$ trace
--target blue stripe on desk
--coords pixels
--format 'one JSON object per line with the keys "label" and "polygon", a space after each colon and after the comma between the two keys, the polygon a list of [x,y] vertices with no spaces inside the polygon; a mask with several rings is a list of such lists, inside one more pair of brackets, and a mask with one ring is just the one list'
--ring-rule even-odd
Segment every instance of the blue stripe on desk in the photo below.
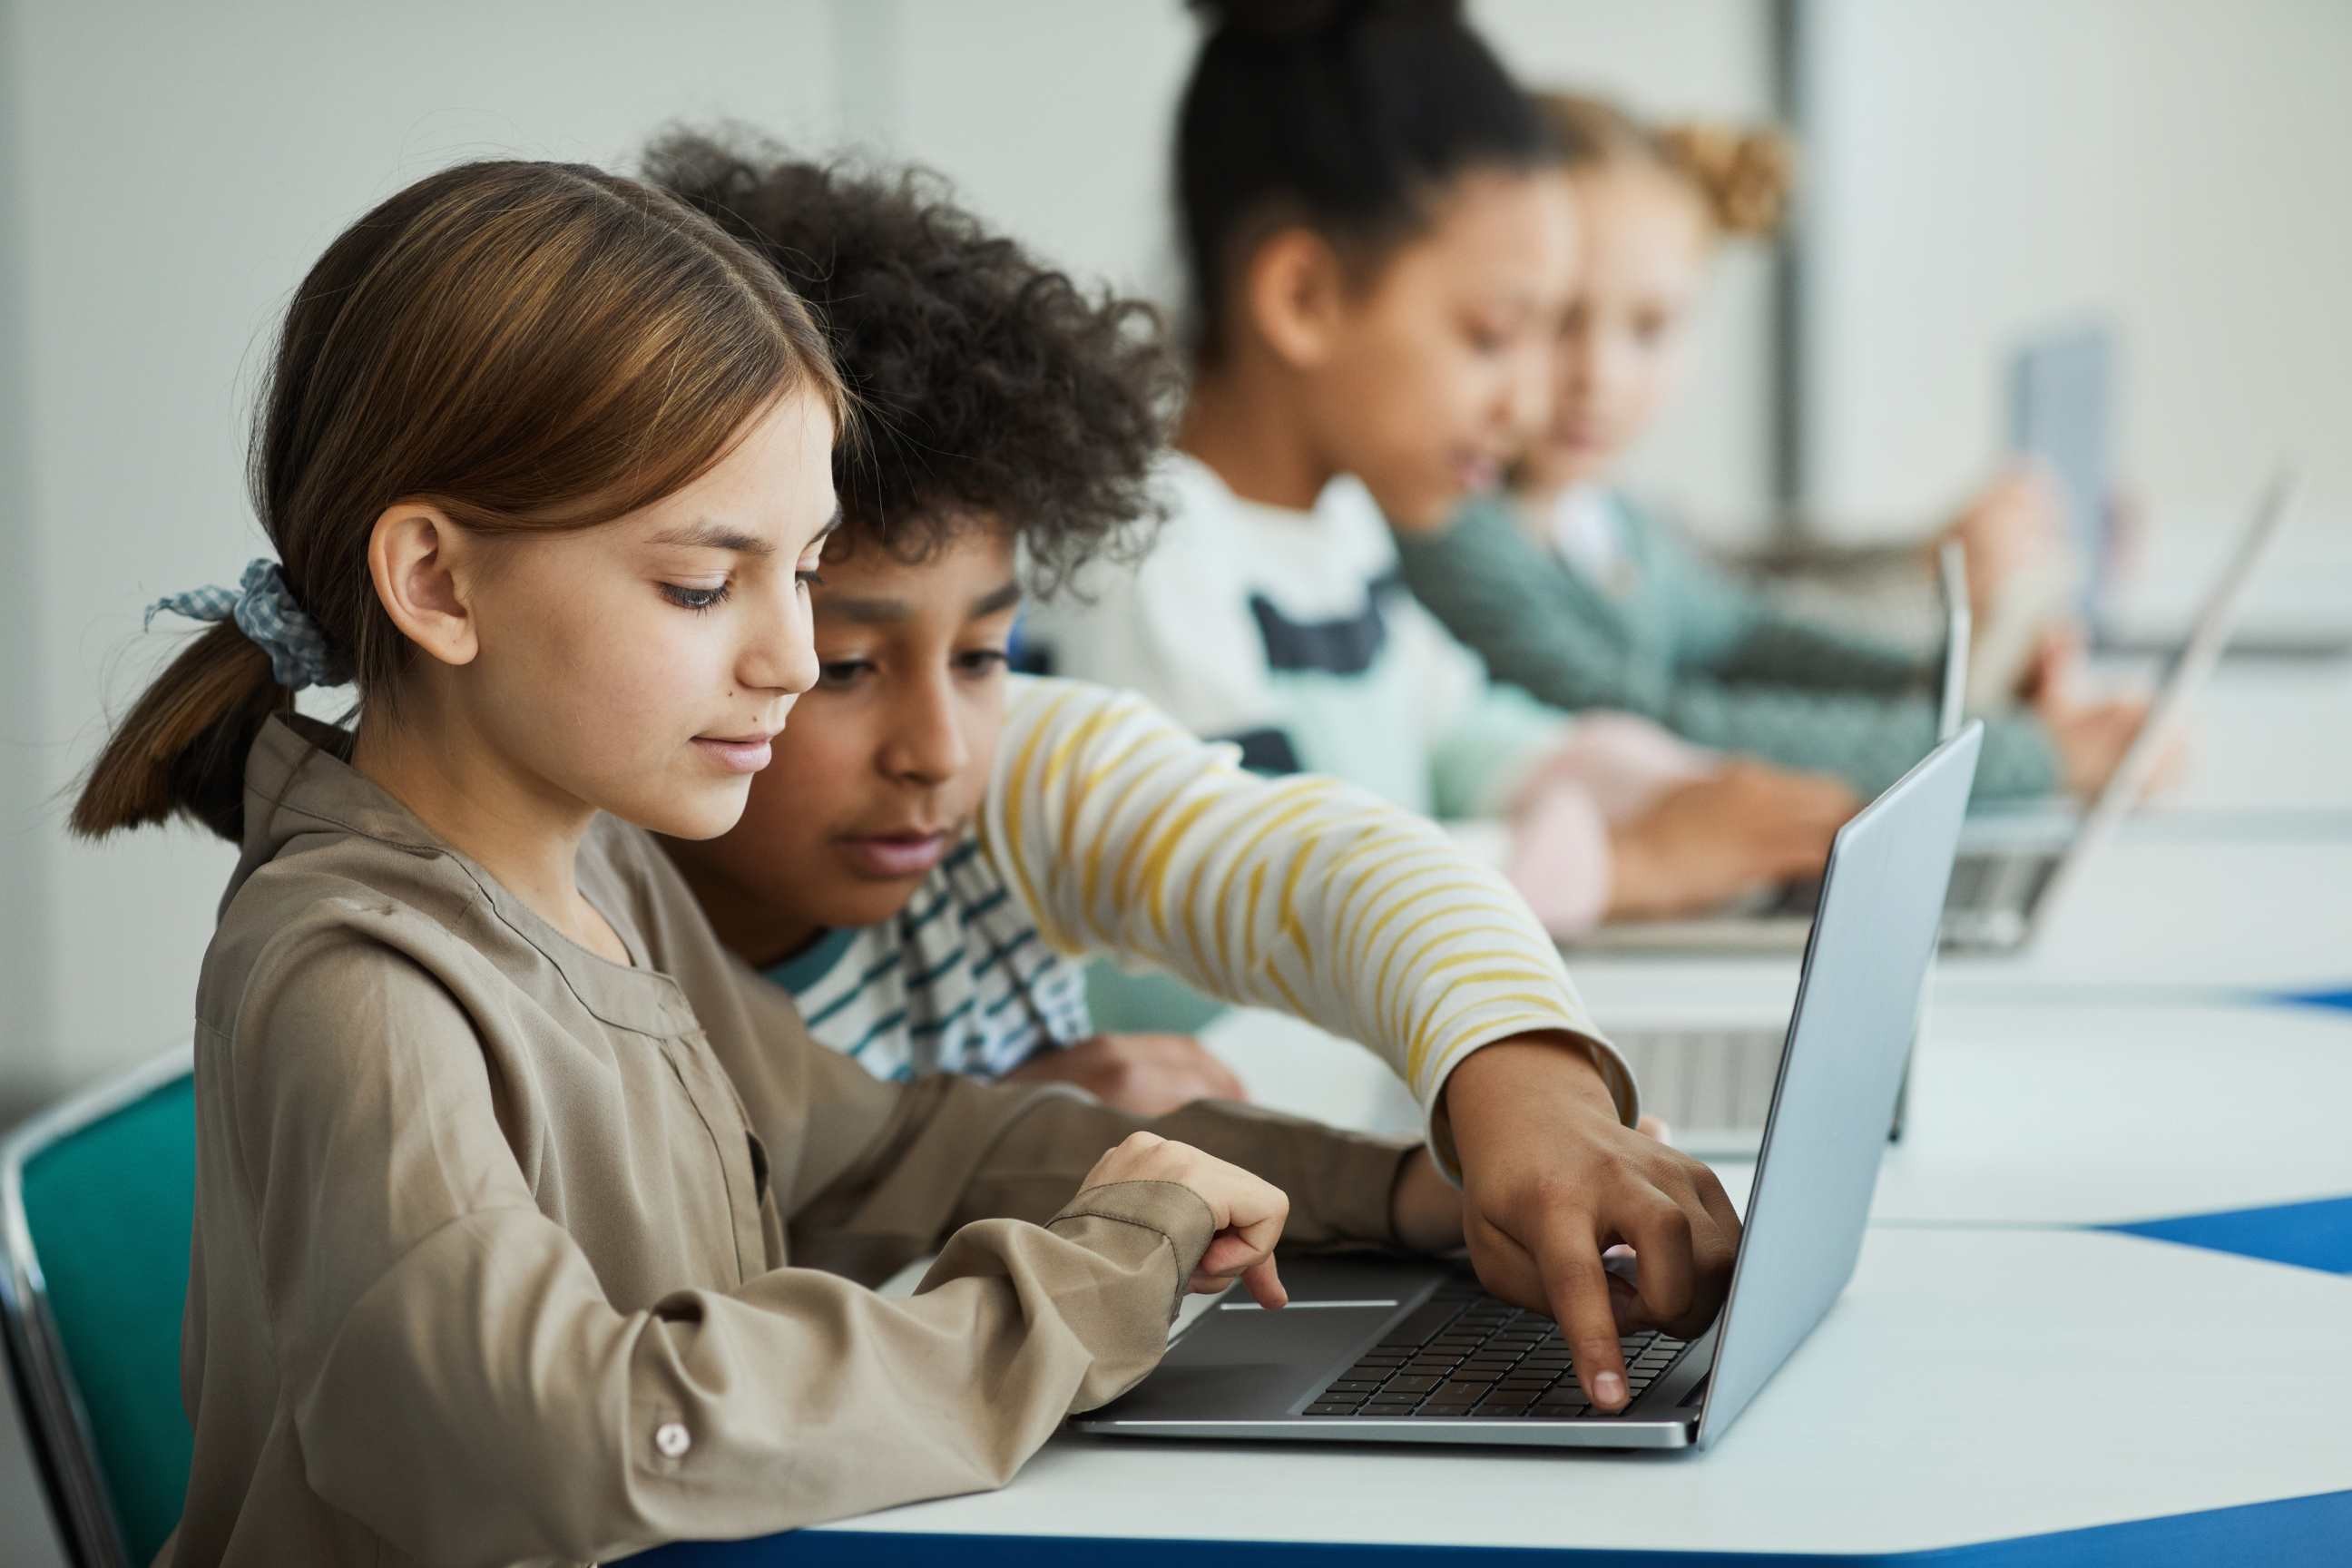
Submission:
{"label": "blue stripe on desk", "polygon": [[2272,999],[2284,1004],[2347,1010],[2352,1010],[2352,988],[2336,990],[2276,994]]}
{"label": "blue stripe on desk", "polygon": [[2020,1538],[1911,1552],[1856,1554],[1521,1548],[990,1535],[823,1530],[797,1531],[747,1542],[680,1544],[645,1553],[631,1562],[667,1568],[888,1568],[944,1563],[965,1568],[1196,1568],[1206,1559],[1223,1568],[1536,1568],[1556,1562],[1567,1568],[1753,1568],[1761,1563],[1818,1565],[1822,1568],[2201,1568],[2217,1562],[2261,1562],[2268,1568],[2341,1568],[2352,1532],[2352,1490]]}
{"label": "blue stripe on desk", "polygon": [[1937,988],[1938,1004],[1976,1006],[2021,1006],[2095,1008],[2175,1007],[2223,1009],[2263,1005],[2352,1011],[2352,989],[2282,990],[2193,983],[2142,982],[2094,983],[2005,979],[1960,973],[1944,976]]}
{"label": "blue stripe on desk", "polygon": [[2301,1203],[2094,1227],[2337,1273],[2352,1273],[2352,1196]]}

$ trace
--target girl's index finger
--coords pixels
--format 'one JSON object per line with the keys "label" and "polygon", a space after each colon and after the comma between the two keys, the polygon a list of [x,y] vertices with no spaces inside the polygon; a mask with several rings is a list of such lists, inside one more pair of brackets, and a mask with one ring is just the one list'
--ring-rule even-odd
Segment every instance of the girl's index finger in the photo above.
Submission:
{"label": "girl's index finger", "polygon": [[1270,1310],[1279,1309],[1287,1304],[1287,1292],[1279,1279],[1276,1259],[1270,1256],[1244,1272],[1242,1278],[1244,1286],[1261,1307]]}

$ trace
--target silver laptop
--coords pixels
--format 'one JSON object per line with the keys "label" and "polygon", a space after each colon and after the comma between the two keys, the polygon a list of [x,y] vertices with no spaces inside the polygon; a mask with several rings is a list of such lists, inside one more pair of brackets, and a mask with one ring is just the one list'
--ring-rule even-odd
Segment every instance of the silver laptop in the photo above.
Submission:
{"label": "silver laptop", "polygon": [[1161,1366],[1122,1398],[1073,1421],[1079,1430],[1110,1436],[1665,1448],[1706,1447],[1726,1430],[1842,1292],[1853,1268],[1936,938],[1938,916],[1983,733],[1975,724],[1933,753],[1837,834],[1780,1067],[1728,1299],[1716,1324],[1687,1343],[1647,1331],[1622,1341],[1634,1397],[1615,1415],[1591,1412],[1553,1322],[1485,1294],[1466,1268],[1421,1260],[1312,1258],[1283,1262],[1292,1304],[1276,1312],[1231,1300],[1202,1314],[1172,1343]]}
{"label": "silver laptop", "polygon": [[2283,468],[2269,480],[2238,543],[2210,590],[2131,746],[2087,811],[2046,802],[2020,810],[1989,808],[1973,813],[1963,833],[1942,923],[1946,951],[2008,952],[2030,943],[2125,817],[2139,805],[2193,702],[2231,642],[2251,581],[2283,530],[2296,486],[2293,471]]}
{"label": "silver laptop", "polygon": [[[2030,943],[2088,862],[2140,800],[2184,716],[2231,640],[2252,577],[2281,532],[2295,485],[2291,471],[2282,468],[2266,486],[2238,543],[2211,585],[2133,744],[2088,810],[2051,799],[1973,812],[1964,832],[1942,929],[1947,952],[2012,952]],[[1578,952],[1685,956],[1767,955],[1801,951],[1811,919],[1812,887],[1800,884],[1770,890],[1742,905],[1706,917],[1607,925],[1571,944]],[[1949,609],[1944,707],[1951,712],[1953,671],[1967,666],[1968,624],[1964,593]]]}

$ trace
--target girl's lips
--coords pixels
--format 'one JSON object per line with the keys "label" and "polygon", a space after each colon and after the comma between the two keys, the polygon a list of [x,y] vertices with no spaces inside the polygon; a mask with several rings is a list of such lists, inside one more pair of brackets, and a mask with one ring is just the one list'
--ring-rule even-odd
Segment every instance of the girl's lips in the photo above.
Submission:
{"label": "girl's lips", "polygon": [[1549,438],[1551,445],[1558,448],[1580,452],[1606,451],[1614,445],[1609,430],[1595,424],[1579,422],[1555,426]]}
{"label": "girl's lips", "polygon": [[1499,459],[1481,454],[1464,457],[1457,464],[1458,480],[1466,493],[1478,494],[1494,488],[1500,479],[1503,466]]}
{"label": "girl's lips", "polygon": [[944,831],[887,835],[848,836],[839,840],[855,864],[866,874],[888,879],[926,874],[940,861],[949,845],[950,835]]}
{"label": "girl's lips", "polygon": [[725,739],[698,736],[694,739],[695,744],[727,771],[747,774],[758,772],[768,765],[772,758],[772,737],[763,736],[740,739]]}

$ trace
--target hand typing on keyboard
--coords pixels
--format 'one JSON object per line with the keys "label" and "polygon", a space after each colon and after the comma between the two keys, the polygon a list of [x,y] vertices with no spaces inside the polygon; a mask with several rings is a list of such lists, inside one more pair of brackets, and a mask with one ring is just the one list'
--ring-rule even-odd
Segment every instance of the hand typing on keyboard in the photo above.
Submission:
{"label": "hand typing on keyboard", "polygon": [[[1572,1354],[1552,1322],[1478,1290],[1467,1282],[1447,1286],[1389,1331],[1379,1343],[1323,1388],[1302,1414],[1375,1419],[1467,1417],[1557,1420],[1610,1414],[1591,1405],[1576,1375]],[[1616,1349],[1633,1397],[1645,1391],[1685,1348],[1685,1341],[1639,1330],[1617,1342]]]}
{"label": "hand typing on keyboard", "polygon": [[[1619,1411],[1631,1398],[1626,1352],[1619,1338],[1661,1330],[1676,1341],[1693,1340],[1712,1321],[1727,1290],[1740,1224],[1718,1181],[1699,1162],[1624,1127],[1591,1057],[1570,1035],[1525,1036],[1482,1047],[1454,1068],[1442,1102],[1464,1172],[1465,1236],[1481,1281],[1501,1301],[1552,1316],[1581,1392],[1598,1413]],[[1631,1246],[1638,1259],[1635,1282],[1613,1276],[1601,1255],[1618,1245]]]}

